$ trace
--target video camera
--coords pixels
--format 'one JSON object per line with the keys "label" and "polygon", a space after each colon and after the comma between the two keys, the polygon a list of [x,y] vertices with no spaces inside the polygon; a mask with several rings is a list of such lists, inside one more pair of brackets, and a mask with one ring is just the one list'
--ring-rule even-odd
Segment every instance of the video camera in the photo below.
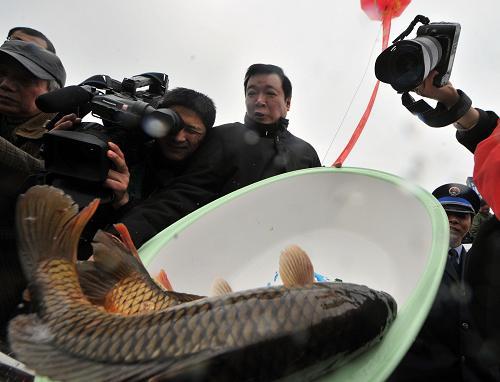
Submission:
{"label": "video camera", "polygon": [[[408,28],[395,39],[392,45],[383,51],[377,58],[375,65],[375,74],[380,81],[390,84],[398,93],[402,93],[402,103],[409,111],[417,116],[426,124],[433,127],[440,127],[448,125],[456,121],[468,111],[471,105],[471,100],[462,92],[458,90],[460,97],[459,101],[449,110],[443,105],[439,103],[434,109],[423,100],[416,101],[408,92],[418,87],[428,76],[432,70],[436,70],[438,74],[434,77],[434,86],[441,87],[448,83],[451,74],[461,28],[459,23],[441,22],[431,23],[427,17],[418,14],[410,24]],[[424,24],[417,29],[417,37],[410,40],[404,40],[412,31],[418,22]]]}
{"label": "video camera", "polygon": [[168,89],[168,75],[161,73],[147,73],[127,78],[120,82],[106,75],[98,75],[90,77],[78,86],[71,86],[50,92],[38,97],[36,103],[39,109],[45,112],[59,112],[49,123],[49,129],[64,115],[74,113],[81,118],[90,113],[103,121],[102,125],[94,122],[79,124],[71,130],[52,130],[45,134],[42,154],[45,160],[46,174],[46,183],[60,187],[72,196],[80,206],[86,205],[92,198],[99,197],[102,203],[110,202],[113,195],[110,190],[103,189],[102,184],[106,178],[111,165],[107,155],[109,140],[117,144],[123,150],[128,166],[141,160],[145,143],[155,138],[177,134],[183,127],[182,120],[175,111],[166,108],[160,109],[156,108]]}

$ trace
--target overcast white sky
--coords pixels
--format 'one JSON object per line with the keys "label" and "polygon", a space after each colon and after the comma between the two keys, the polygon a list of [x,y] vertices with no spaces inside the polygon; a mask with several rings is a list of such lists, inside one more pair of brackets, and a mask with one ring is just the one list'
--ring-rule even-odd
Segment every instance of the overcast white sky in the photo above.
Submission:
{"label": "overcast white sky", "polygon": [[[369,19],[362,10],[358,0],[255,0],[251,1],[205,0],[106,1],[102,0],[69,1],[65,0],[3,0],[0,21],[4,35],[13,26],[30,26],[44,32],[53,42],[68,72],[67,85],[75,84],[94,74],[107,74],[118,80],[148,71],[166,72],[170,78],[170,89],[178,86],[194,88],[211,96],[218,107],[216,124],[242,121],[245,112],[242,80],[246,67],[255,62],[272,63],[282,66],[291,79],[293,86],[292,108],[289,114],[291,132],[308,141],[315,147],[324,165],[331,165],[345,146],[364,110],[375,82],[373,66],[381,46],[381,23]],[[472,171],[472,156],[454,140],[454,128],[433,129],[426,126],[404,109],[397,94],[389,85],[381,85],[372,114],[358,143],[346,161],[345,166],[377,169],[404,177],[430,190],[443,183],[451,181],[463,182]],[[400,17],[392,21],[391,40],[406,28],[415,15],[422,14],[434,21],[460,22],[462,29],[451,80],[471,97],[475,106],[494,110],[500,103],[500,72],[497,68],[500,46],[496,41],[500,29],[497,18],[500,13],[500,2],[496,0],[414,0]],[[377,48],[370,60],[373,45]]]}

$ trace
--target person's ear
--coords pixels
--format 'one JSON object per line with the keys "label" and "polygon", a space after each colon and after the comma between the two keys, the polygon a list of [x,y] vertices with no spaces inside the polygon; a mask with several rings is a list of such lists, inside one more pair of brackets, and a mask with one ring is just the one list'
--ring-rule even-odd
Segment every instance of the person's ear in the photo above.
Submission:
{"label": "person's ear", "polygon": [[291,97],[289,97],[285,99],[285,102],[287,111],[291,110],[290,109],[291,99]]}

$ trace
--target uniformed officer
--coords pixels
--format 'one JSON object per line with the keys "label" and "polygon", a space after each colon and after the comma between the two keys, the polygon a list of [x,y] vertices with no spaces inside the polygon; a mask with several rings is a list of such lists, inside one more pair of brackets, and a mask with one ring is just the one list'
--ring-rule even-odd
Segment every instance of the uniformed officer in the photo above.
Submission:
{"label": "uniformed officer", "polygon": [[[479,212],[480,204],[480,199],[476,192],[471,188],[465,185],[456,183],[451,183],[440,186],[433,191],[433,196],[440,202],[447,214],[449,223],[450,233],[450,248],[449,255],[455,258],[457,264],[462,265],[466,251],[462,243],[463,238],[467,235],[471,226],[474,215]],[[460,265],[460,275],[462,274]]]}
{"label": "uniformed officer", "polygon": [[470,297],[470,291],[463,279],[464,271],[464,264],[468,253],[462,244],[462,240],[470,228],[474,215],[478,212],[480,204],[480,198],[472,188],[462,184],[451,183],[440,186],[433,191],[433,196],[440,202],[448,217],[450,230],[449,245],[449,250],[444,272],[434,303],[424,324],[414,343],[389,380],[394,381],[481,381],[481,367],[478,367],[476,353],[480,346],[474,324],[471,319],[468,304]]}

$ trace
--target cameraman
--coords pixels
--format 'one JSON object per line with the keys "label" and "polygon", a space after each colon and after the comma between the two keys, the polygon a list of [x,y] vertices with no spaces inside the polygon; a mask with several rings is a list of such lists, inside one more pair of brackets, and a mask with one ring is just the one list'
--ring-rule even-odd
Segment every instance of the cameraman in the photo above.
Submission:
{"label": "cameraman", "polygon": [[[192,156],[200,146],[215,122],[216,110],[213,102],[208,96],[191,89],[177,88],[167,92],[157,108],[168,108],[176,112],[182,121],[182,127],[177,134],[154,139],[143,147],[143,159],[129,168],[124,155],[120,148],[116,144],[109,142],[108,158],[112,161],[114,168],[110,169],[104,186],[112,190],[115,195],[111,206],[101,206],[98,211],[94,220],[94,228],[90,229],[90,234],[98,227],[120,221],[123,214],[138,205],[142,199],[146,199],[154,192],[168,187],[176,177],[182,175]],[[82,121],[74,114],[63,117],[56,124],[54,129],[68,129]]]}
{"label": "cameraman", "polygon": [[[500,277],[500,182],[500,123],[496,113],[471,107],[465,114],[454,123],[457,140],[475,155],[474,180],[483,198],[491,205],[496,215],[482,226],[470,250],[463,266],[463,289],[459,296],[451,294],[446,298],[456,298],[456,311],[441,312],[441,318],[437,314],[435,309],[443,295],[438,294],[429,316],[414,343],[389,380],[396,381],[418,381],[422,380],[435,381],[451,380],[460,381],[500,381]],[[449,83],[440,88],[434,86],[433,81],[438,72],[434,71],[414,90],[419,95],[439,101],[448,110],[459,101],[460,96],[456,89]]]}

